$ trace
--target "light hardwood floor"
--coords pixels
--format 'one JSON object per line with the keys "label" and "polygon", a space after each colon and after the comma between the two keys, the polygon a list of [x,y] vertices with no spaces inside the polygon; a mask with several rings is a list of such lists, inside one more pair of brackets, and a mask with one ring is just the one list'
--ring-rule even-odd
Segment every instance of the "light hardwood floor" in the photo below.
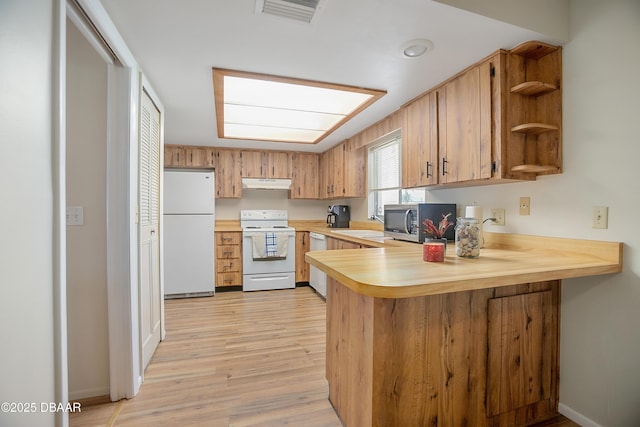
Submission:
{"label": "light hardwood floor", "polygon": [[294,290],[251,292],[221,292],[211,298],[169,300],[165,302],[167,337],[159,346],[145,374],[145,381],[135,398],[115,403],[85,407],[81,413],[71,414],[70,423],[71,427],[90,426],[268,426],[272,425],[337,426],[341,425],[327,398],[328,388],[325,376],[325,302],[310,287],[301,287]]}
{"label": "light hardwood floor", "polygon": [[[70,427],[99,426],[221,426],[297,426],[340,427],[340,422],[328,400],[328,387],[325,377],[325,301],[309,287],[299,287],[294,290],[251,292],[219,292],[215,297],[167,300],[165,306],[167,337],[160,344],[145,374],[145,381],[135,398],[113,403],[82,407],[82,412],[70,414]],[[538,426],[572,427],[576,424],[560,416]]]}

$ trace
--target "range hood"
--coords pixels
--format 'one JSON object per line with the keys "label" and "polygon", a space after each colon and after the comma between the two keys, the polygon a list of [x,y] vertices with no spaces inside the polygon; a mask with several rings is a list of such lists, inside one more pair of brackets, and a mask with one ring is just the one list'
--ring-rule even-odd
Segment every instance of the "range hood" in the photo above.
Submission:
{"label": "range hood", "polygon": [[242,187],[246,189],[256,189],[289,190],[291,185],[291,179],[273,179],[251,178],[242,178]]}

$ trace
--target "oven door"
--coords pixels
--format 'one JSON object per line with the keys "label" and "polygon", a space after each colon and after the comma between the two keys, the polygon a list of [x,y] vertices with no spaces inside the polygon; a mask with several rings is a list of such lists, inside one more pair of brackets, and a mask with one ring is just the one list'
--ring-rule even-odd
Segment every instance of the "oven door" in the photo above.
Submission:
{"label": "oven door", "polygon": [[285,258],[276,258],[254,259],[253,248],[253,235],[264,236],[265,232],[252,231],[243,233],[243,291],[282,289],[295,288],[295,232],[288,233],[287,242],[287,254]]}

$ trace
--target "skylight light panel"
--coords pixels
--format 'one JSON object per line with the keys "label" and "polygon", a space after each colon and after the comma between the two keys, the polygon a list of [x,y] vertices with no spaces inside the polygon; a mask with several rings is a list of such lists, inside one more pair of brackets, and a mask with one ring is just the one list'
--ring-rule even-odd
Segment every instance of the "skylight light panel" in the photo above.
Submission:
{"label": "skylight light panel", "polygon": [[224,108],[225,120],[226,123],[242,124],[250,124],[266,126],[296,128],[326,131],[330,129],[346,117],[340,114],[332,114],[293,110],[285,110],[274,108],[249,106],[230,104],[225,104]]}
{"label": "skylight light panel", "polygon": [[225,124],[225,130],[228,138],[243,139],[249,139],[246,135],[252,135],[254,139],[266,141],[298,142],[305,143],[312,143],[324,133],[323,131],[318,131],[299,129],[271,127],[267,126],[259,126],[232,124]]}
{"label": "skylight light panel", "polygon": [[256,80],[226,76],[224,82],[225,104],[251,105],[293,110],[322,112],[346,115],[373,96],[369,94],[351,92],[341,90],[262,80]]}
{"label": "skylight light panel", "polygon": [[316,143],[384,95],[386,92],[347,86],[251,73],[213,68],[214,91],[218,136],[222,138],[280,141],[289,142]]}

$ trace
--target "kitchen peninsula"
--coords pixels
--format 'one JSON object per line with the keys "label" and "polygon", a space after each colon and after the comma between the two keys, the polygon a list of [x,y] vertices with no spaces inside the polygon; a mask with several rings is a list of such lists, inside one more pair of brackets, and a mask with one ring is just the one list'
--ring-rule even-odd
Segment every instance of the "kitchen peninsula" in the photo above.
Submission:
{"label": "kitchen peninsula", "polygon": [[423,263],[419,245],[338,251],[307,252],[306,260],[327,274],[327,375],[330,399],[345,426],[434,425],[506,426],[527,425],[557,414],[559,395],[559,341],[560,287],[562,279],[621,272],[622,268],[622,243],[485,233],[485,247],[477,259],[457,258],[450,244],[444,263]]}

